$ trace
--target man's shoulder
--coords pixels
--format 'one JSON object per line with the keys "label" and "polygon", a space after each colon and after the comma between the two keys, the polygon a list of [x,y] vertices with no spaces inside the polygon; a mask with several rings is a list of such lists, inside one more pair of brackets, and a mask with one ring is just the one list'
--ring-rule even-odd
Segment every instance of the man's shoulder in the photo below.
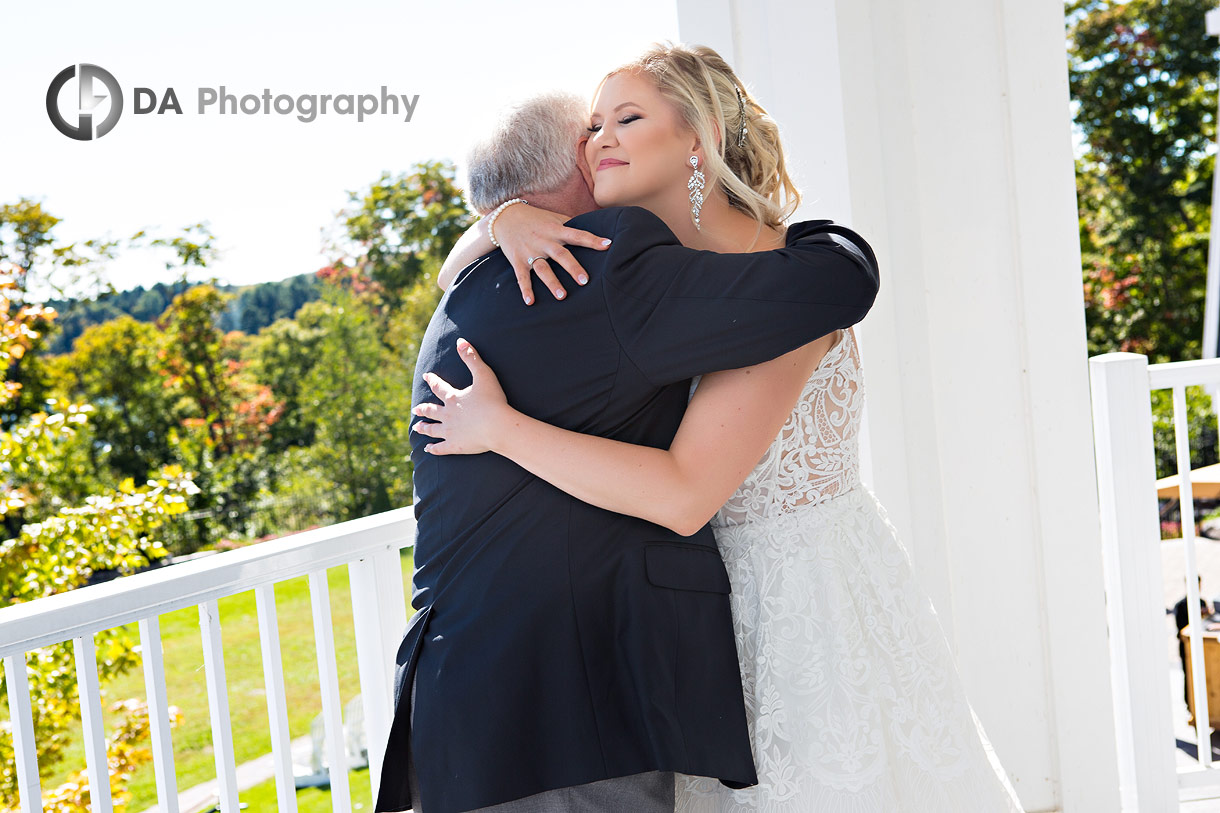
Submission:
{"label": "man's shoulder", "polygon": [[619,235],[630,230],[634,238],[652,242],[678,244],[678,239],[661,218],[645,208],[636,206],[620,206],[600,209],[581,214],[569,220],[565,225],[614,239]]}

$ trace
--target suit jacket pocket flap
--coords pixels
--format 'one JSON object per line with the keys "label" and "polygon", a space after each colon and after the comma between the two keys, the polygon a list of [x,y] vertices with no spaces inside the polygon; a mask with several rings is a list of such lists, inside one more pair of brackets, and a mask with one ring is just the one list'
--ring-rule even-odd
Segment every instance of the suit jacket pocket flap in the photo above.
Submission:
{"label": "suit jacket pocket flap", "polygon": [[646,569],[649,582],[655,586],[676,589],[726,594],[730,593],[730,585],[724,565],[717,550],[697,545],[651,544],[645,546]]}

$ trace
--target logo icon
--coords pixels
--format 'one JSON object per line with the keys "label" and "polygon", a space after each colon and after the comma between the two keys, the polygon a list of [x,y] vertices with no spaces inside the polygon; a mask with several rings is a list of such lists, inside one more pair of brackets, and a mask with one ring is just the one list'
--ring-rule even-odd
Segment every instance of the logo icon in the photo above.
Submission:
{"label": "logo icon", "polygon": [[[123,106],[122,90],[113,75],[99,66],[87,63],[65,67],[51,82],[46,99],[47,112],[54,126],[63,134],[73,139],[85,141],[101,137],[110,132],[120,117]],[[58,101],[61,89],[74,77],[78,80],[78,105],[75,112],[76,124],[70,123],[61,112]],[[101,101],[110,98],[110,108],[104,120],[97,125],[95,134],[93,126],[93,112]],[[100,82],[109,93],[95,93],[95,81]]]}

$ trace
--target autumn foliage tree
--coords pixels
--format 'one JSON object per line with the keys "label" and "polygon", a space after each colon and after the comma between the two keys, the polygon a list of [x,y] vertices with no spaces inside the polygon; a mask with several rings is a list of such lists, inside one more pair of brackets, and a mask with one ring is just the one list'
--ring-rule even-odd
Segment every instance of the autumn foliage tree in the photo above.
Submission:
{"label": "autumn foliage tree", "polygon": [[[160,358],[167,376],[166,385],[181,395],[179,428],[171,432],[171,441],[186,466],[193,471],[201,493],[196,506],[224,510],[226,531],[245,521],[259,492],[266,486],[267,454],[271,428],[283,415],[283,404],[265,383],[258,382],[246,371],[251,362],[240,358],[240,351],[234,346],[244,334],[224,334],[217,325],[228,297],[210,285],[200,285],[177,295],[156,324],[162,332]],[[194,544],[201,544],[207,539],[197,538]]]}
{"label": "autumn foliage tree", "polygon": [[341,214],[343,233],[332,248],[339,254],[337,261],[321,273],[324,278],[337,277],[357,286],[368,285],[368,290],[355,291],[365,295],[371,305],[383,305],[392,311],[399,309],[418,283],[434,276],[435,271],[473,219],[455,182],[452,164],[433,161],[417,163],[410,172],[397,175],[386,172],[365,190],[350,194],[352,205]]}
{"label": "autumn foliage tree", "polygon": [[[0,543],[0,606],[16,604],[78,588],[103,569],[127,574],[166,555],[156,533],[168,517],[186,510],[188,497],[197,491],[189,477],[178,467],[164,467],[159,476],[140,485],[129,479],[110,492],[89,496],[80,505],[63,505],[46,485],[45,473],[58,468],[64,450],[88,419],[90,406],[51,401],[47,411],[36,413],[0,434],[0,469],[6,475],[0,493],[0,515],[18,531]],[[39,770],[45,774],[62,760],[72,724],[80,717],[72,647],[62,644],[34,650],[25,655]],[[54,311],[34,305],[20,305],[22,268],[0,263],[0,366],[24,357],[39,337],[33,326],[55,317]],[[119,784],[116,809],[122,810],[123,778],[147,756],[137,743],[146,729],[146,712],[140,702],[129,701],[114,710],[123,712],[117,732],[112,736],[113,758],[111,765]],[[95,634],[99,677],[103,684],[136,665],[135,642],[125,631],[113,629]],[[0,729],[0,810],[16,810],[19,804],[13,742],[9,728]],[[64,811],[84,809],[76,804],[87,789],[77,779],[47,792],[45,809]],[[19,397],[20,385],[7,379],[0,389],[0,406]],[[6,693],[9,674],[0,679],[0,694]]]}

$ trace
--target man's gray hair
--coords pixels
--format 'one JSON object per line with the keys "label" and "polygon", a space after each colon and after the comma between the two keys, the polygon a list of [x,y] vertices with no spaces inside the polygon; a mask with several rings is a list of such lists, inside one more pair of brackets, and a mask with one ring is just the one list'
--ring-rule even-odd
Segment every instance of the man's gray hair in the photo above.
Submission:
{"label": "man's gray hair", "polygon": [[506,200],[524,196],[526,192],[543,193],[558,190],[577,170],[577,141],[584,133],[588,123],[587,102],[575,94],[552,92],[534,96],[511,107],[501,118],[491,136],[473,148],[469,156],[469,203],[477,211],[484,215]]}

